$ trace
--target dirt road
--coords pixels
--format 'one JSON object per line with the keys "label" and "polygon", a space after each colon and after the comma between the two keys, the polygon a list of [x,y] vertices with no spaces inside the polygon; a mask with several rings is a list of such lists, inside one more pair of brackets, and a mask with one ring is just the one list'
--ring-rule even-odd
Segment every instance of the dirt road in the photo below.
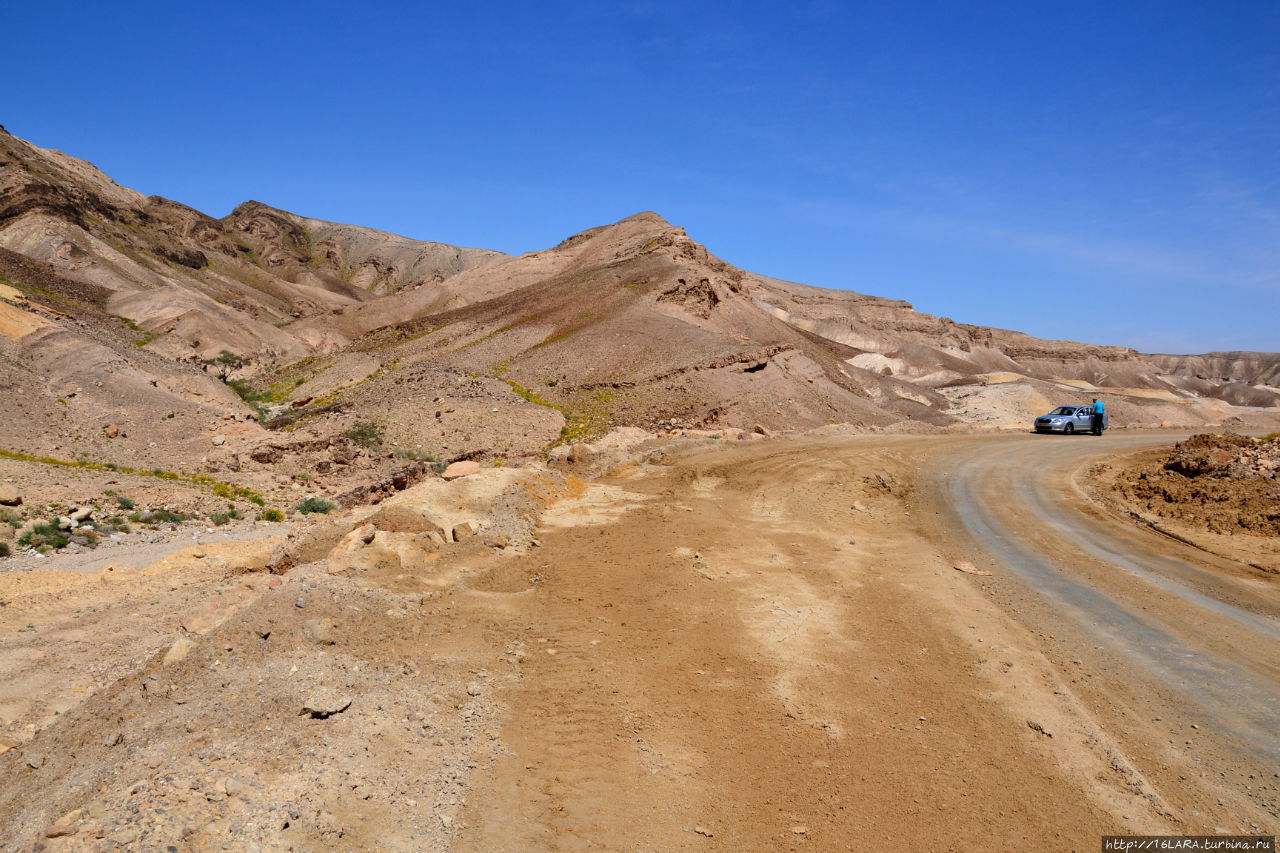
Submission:
{"label": "dirt road", "polygon": [[[1081,518],[1065,504],[1084,500],[1070,481],[1089,455],[1154,441],[1149,438],[1092,443],[1019,436],[960,440],[880,439],[796,442],[769,449],[733,448],[680,462],[660,476],[612,484],[631,493],[625,514],[545,536],[538,556],[544,583],[530,603],[526,638],[532,653],[502,735],[513,751],[469,811],[461,849],[873,849],[991,849],[1030,838],[1056,849],[1093,847],[1103,832],[1241,831],[1274,822],[1275,589],[1202,571],[1205,593],[1182,587],[1163,566],[1146,570],[1155,592],[1127,579],[1092,585],[1117,569],[1100,552],[1143,554],[1151,546],[1116,524],[1103,545],[1060,546],[1068,560],[1052,559],[1054,537],[1091,542],[1100,521]],[[1130,614],[1161,594],[1167,612],[1190,600],[1201,610],[1163,630]],[[958,556],[991,570],[991,579],[954,571]],[[1220,601],[1248,600],[1260,615]],[[1086,556],[1093,573],[1074,573]]]}
{"label": "dirt road", "polygon": [[[445,548],[424,563],[329,574],[321,562],[295,568],[198,640],[186,663],[157,660],[65,712],[31,743],[1,757],[0,817],[25,833],[7,849],[26,849],[58,815],[81,806],[99,828],[48,838],[49,850],[112,846],[111,838],[176,849],[585,850],[881,850],[1096,849],[1101,833],[1273,832],[1277,821],[1277,581],[1104,515],[1079,483],[1093,459],[1170,438],[1006,436],[871,436],[744,442],[686,450],[654,465],[629,465],[549,506],[527,551]],[[351,705],[322,721],[296,710],[333,675]],[[85,601],[59,599],[69,627]],[[52,615],[36,631],[64,636]]]}
{"label": "dirt road", "polygon": [[977,543],[1073,624],[1140,669],[1182,695],[1188,713],[1219,734],[1228,735],[1274,764],[1280,759],[1280,608],[1277,585],[1264,573],[1187,547],[1157,534],[1140,535],[1133,526],[1089,512],[1076,479],[1087,462],[1121,448],[1145,446],[1148,438],[1112,439],[1095,447],[1070,440],[1058,442],[1028,441],[969,449],[944,478],[955,514]]}

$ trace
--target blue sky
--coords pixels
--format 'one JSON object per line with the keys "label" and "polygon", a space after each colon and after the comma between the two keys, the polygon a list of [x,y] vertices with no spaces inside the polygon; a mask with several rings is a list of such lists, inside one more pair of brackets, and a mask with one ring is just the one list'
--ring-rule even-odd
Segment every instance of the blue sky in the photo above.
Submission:
{"label": "blue sky", "polygon": [[23,138],[88,159],[122,184],[221,216],[250,197],[300,214],[375,227],[419,238],[517,253],[547,247],[573,233],[644,210],[657,211],[721,257],[752,272],[910,301],[921,311],[1048,337],[1135,346],[1146,351],[1280,350],[1280,4],[1265,2],[795,3],[99,3],[28,3],[6,9],[5,85],[0,90],[0,123]]}

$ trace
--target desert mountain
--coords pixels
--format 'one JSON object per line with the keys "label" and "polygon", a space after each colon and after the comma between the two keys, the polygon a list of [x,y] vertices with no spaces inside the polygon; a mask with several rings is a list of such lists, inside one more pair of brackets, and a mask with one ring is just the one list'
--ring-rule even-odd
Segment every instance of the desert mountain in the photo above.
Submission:
{"label": "desert mountain", "polygon": [[[516,256],[439,244],[308,218],[247,201],[220,220],[173,201],[124,189],[90,164],[0,132],[0,347],[0,381],[18,403],[9,442],[24,448],[154,456],[167,448],[206,467],[240,470],[258,449],[300,444],[278,430],[304,427],[311,447],[363,420],[378,423],[387,443],[416,454],[518,456],[624,424],[655,429],[794,429],[841,423],[863,428],[1022,424],[1049,405],[1102,394],[1121,423],[1216,423],[1278,405],[1280,357],[1274,354],[1145,355],[1128,348],[1040,340],[1017,332],[967,325],[917,312],[907,302],[796,284],[753,274],[726,263],[655,213],[643,213],[575,235],[548,249]],[[269,430],[241,397],[256,398]],[[238,396],[221,380],[240,379]]]}

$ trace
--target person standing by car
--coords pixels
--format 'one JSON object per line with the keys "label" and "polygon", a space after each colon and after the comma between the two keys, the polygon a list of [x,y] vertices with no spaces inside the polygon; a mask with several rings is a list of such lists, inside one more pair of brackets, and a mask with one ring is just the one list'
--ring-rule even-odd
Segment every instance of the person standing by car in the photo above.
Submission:
{"label": "person standing by car", "polygon": [[1103,419],[1104,406],[1102,402],[1095,398],[1092,404],[1092,415],[1091,430],[1093,435],[1097,436],[1101,436],[1103,431]]}

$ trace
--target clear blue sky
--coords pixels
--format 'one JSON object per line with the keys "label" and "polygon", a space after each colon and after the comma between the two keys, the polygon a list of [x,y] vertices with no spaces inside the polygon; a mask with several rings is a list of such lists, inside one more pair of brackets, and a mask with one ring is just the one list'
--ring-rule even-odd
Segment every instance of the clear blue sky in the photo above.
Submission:
{"label": "clear blue sky", "polygon": [[126,186],[182,201],[218,217],[250,197],[304,215],[376,227],[414,237],[517,253],[550,246],[572,233],[647,209],[657,211],[721,257],[749,270],[801,282],[909,300],[922,311],[1047,337],[1122,344],[1160,353],[1245,349],[1280,351],[1280,4],[1265,0],[1196,2],[576,3],[53,3],[6,7],[0,122],[20,137],[88,159]]}

